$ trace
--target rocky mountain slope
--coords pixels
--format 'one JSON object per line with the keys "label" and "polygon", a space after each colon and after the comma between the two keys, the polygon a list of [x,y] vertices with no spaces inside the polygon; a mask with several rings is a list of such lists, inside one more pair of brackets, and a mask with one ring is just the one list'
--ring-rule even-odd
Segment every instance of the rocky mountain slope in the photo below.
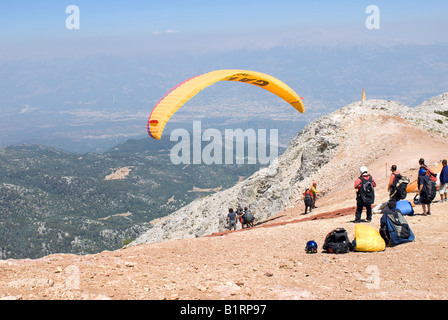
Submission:
{"label": "rocky mountain slope", "polygon": [[150,228],[150,221],[167,215],[191,202],[195,199],[211,193],[216,189],[227,188],[233,185],[242,177],[247,177],[258,169],[260,165],[174,165],[170,158],[170,151],[175,143],[168,141],[152,141],[147,138],[138,140],[129,140],[104,153],[90,153],[78,154],[40,145],[24,145],[0,148],[0,259],[16,258],[38,258],[54,253],[63,253],[86,254],[121,248],[125,239],[134,239],[142,232]]}
{"label": "rocky mountain slope", "polygon": [[[448,94],[443,94],[428,101],[414,109],[402,105],[396,102],[379,100],[370,100],[363,102],[355,102],[327,116],[322,117],[308,124],[291,142],[287,150],[267,167],[231,188],[195,201],[171,214],[133,242],[133,244],[156,242],[172,239],[183,239],[197,237],[225,230],[226,226],[225,218],[229,208],[236,208],[239,203],[242,207],[247,206],[256,213],[256,221],[262,221],[286,209],[301,203],[301,195],[306,187],[311,185],[313,181],[317,182],[319,189],[329,193],[337,193],[339,183],[350,181],[358,174],[358,168],[363,165],[369,166],[374,159],[386,157],[391,154],[397,156],[405,145],[412,147],[413,141],[409,139],[410,131],[414,132],[416,126],[422,129],[421,135],[428,136],[428,145],[431,149],[438,145],[431,136],[441,136],[447,138],[448,118],[433,111],[446,111],[448,107]],[[409,165],[414,165],[420,156],[416,153],[415,158]]]}
{"label": "rocky mountain slope", "polygon": [[[339,299],[344,300],[369,299],[447,299],[448,285],[445,280],[447,272],[447,253],[448,203],[435,202],[431,206],[432,215],[423,216],[421,207],[415,207],[415,216],[406,217],[416,237],[414,242],[388,248],[381,252],[371,253],[353,252],[343,255],[331,255],[320,251],[326,234],[335,228],[342,227],[348,231],[350,239],[354,238],[354,198],[353,180],[358,174],[358,166],[366,164],[376,181],[376,205],[387,199],[388,166],[396,163],[402,173],[412,179],[417,177],[418,158],[423,157],[430,166],[448,156],[446,118],[432,112],[445,110],[440,102],[413,110],[393,102],[372,100],[364,103],[354,103],[311,124],[291,142],[291,146],[300,146],[295,152],[292,147],[272,165],[233,187],[209,197],[195,201],[186,208],[177,211],[156,225],[153,232],[140,239],[140,243],[118,250],[89,255],[57,254],[34,260],[0,260],[0,299],[166,299],[171,300],[218,299]],[[203,229],[205,217],[190,218],[188,211],[214,205],[213,198],[224,206],[247,199],[255,199],[251,207],[257,209],[258,221],[254,228],[229,232],[218,232],[225,212],[213,213],[218,223],[208,229],[209,236],[195,237]],[[318,199],[318,208],[305,216],[300,195],[304,186],[316,180],[320,189],[326,193]],[[307,240],[315,240],[319,246],[318,254],[306,254],[304,248]],[[374,214],[371,226],[378,230],[380,223],[380,214]],[[271,208],[263,197],[267,197],[274,203]],[[306,173],[299,172],[300,167],[311,169]],[[181,314],[174,305],[170,312]],[[437,98],[446,103],[446,95]],[[318,149],[325,141],[328,147]],[[289,183],[290,190],[281,183]],[[159,239],[158,243],[145,243]],[[413,194],[409,194],[407,199],[412,200]]]}

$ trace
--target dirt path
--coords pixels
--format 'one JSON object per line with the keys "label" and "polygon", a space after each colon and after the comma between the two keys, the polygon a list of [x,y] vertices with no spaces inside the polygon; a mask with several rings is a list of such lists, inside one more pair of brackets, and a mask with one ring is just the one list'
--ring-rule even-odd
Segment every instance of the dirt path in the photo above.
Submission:
{"label": "dirt path", "polygon": [[[435,203],[432,216],[420,216],[421,209],[416,208],[417,215],[407,218],[417,238],[414,242],[387,249],[383,252],[371,253],[352,252],[344,255],[335,255],[319,252],[315,254],[306,254],[303,249],[307,240],[314,240],[321,246],[327,233],[337,227],[345,227],[353,240],[355,226],[349,214],[330,219],[306,220],[301,222],[274,224],[269,228],[260,226],[243,232],[230,233],[226,235],[135,246],[116,251],[84,256],[58,254],[35,260],[8,260],[0,262],[0,287],[1,297],[14,297],[19,299],[246,299],[448,299],[448,284],[445,277],[448,273],[447,216],[448,203]],[[379,215],[374,215],[372,226],[379,227]]]}

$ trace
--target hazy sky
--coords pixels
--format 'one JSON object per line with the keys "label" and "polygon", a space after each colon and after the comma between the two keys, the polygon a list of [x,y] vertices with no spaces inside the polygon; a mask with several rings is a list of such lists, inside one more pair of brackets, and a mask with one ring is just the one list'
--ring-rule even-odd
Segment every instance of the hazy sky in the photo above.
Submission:
{"label": "hazy sky", "polygon": [[[115,0],[19,0],[0,2],[0,58],[83,54],[108,53],[115,54],[128,53],[169,52],[182,50],[199,52],[206,51],[249,48],[267,48],[279,45],[322,44],[346,44],[373,42],[384,44],[448,42],[448,1],[440,0],[419,1],[403,0],[386,1],[370,0],[333,1],[263,0],[227,0],[223,1],[201,0],[166,0],[162,1],[134,0],[119,1]],[[80,30],[70,30],[66,29],[66,19],[71,15],[65,12],[68,5],[76,5],[80,11]],[[380,11],[380,30],[367,30],[365,23],[370,14],[365,11],[369,5],[376,5]]]}

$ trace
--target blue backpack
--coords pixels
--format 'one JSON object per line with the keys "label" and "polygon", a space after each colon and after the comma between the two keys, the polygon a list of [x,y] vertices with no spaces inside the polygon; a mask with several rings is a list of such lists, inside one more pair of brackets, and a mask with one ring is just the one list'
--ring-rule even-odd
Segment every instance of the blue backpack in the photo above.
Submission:
{"label": "blue backpack", "polygon": [[415,237],[406,220],[398,208],[392,210],[387,207],[383,209],[383,215],[380,221],[380,234],[386,242],[386,245],[393,246],[407,242],[411,242],[415,240]]}

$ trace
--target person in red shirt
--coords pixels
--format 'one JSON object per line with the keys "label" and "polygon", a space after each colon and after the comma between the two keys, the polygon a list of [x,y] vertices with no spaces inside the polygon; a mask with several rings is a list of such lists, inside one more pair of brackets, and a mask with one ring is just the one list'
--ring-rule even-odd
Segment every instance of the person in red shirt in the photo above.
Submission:
{"label": "person in red shirt", "polygon": [[361,214],[364,207],[366,208],[367,222],[371,222],[372,216],[372,211],[371,206],[374,202],[374,187],[376,187],[376,183],[372,177],[368,172],[367,168],[363,165],[360,169],[361,176],[357,178],[354,184],[354,187],[357,191],[357,207],[355,215],[355,223],[361,222]]}

